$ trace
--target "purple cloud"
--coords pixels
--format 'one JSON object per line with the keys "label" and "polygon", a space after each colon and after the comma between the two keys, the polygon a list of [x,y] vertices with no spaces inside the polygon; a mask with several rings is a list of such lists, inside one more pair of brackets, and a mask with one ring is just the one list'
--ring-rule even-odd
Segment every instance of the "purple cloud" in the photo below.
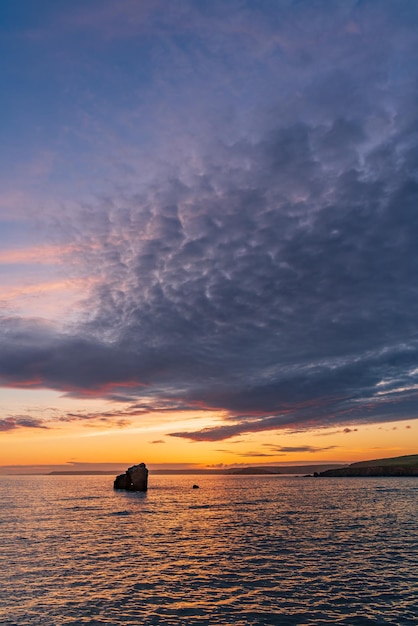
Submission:
{"label": "purple cloud", "polygon": [[[66,148],[47,173],[63,202],[52,202],[36,215],[51,240],[64,248],[67,274],[85,279],[90,289],[69,317],[52,324],[4,312],[0,320],[0,384],[13,388],[54,389],[74,399],[99,398],[126,404],[118,414],[63,414],[60,419],[123,425],[145,413],[177,411],[221,413],[224,421],[216,427],[170,433],[194,441],[215,441],[268,430],[300,431],[333,426],[351,431],[356,424],[400,421],[415,416],[418,382],[417,292],[418,254],[417,180],[418,144],[416,65],[418,11],[412,3],[401,13],[389,2],[356,4],[345,10],[338,2],[321,10],[302,5],[249,4],[245,12],[215,0],[205,11],[193,3],[173,4],[163,15],[151,1],[140,6],[126,0],[116,6],[108,2],[70,8],[59,18],[48,17],[57,28],[47,36],[34,15],[28,17],[45,46],[62,34],[62,63],[71,57],[74,69],[64,79],[66,97],[61,102],[62,121],[53,116],[57,103],[39,102],[33,108],[48,119],[48,138],[39,122],[29,117],[29,128],[39,128],[41,146]],[[53,54],[46,70],[39,69],[39,99],[52,79],[63,82]],[[24,155],[29,148],[26,129],[5,139]],[[107,72],[115,45],[124,59],[123,71]],[[18,58],[14,61],[19,77],[28,77]],[[4,421],[4,430],[20,424]],[[33,42],[34,59],[42,52]],[[92,37],[72,38],[88,31]]]}
{"label": "purple cloud", "polygon": [[23,428],[38,429],[46,429],[49,427],[40,419],[35,418],[28,416],[13,416],[9,417],[0,419],[0,431],[3,432],[13,431],[17,429]]}

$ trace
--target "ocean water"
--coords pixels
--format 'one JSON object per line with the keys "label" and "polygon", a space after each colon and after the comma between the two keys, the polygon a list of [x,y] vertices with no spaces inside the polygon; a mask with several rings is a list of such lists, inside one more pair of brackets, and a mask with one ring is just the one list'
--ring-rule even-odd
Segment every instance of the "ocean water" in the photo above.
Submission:
{"label": "ocean water", "polygon": [[[301,625],[418,625],[418,480],[413,478],[321,479],[265,476],[156,476],[150,475],[148,494],[114,492],[112,476],[2,476],[0,483],[0,622],[1,626],[122,625]],[[195,482],[201,489],[191,489]]]}

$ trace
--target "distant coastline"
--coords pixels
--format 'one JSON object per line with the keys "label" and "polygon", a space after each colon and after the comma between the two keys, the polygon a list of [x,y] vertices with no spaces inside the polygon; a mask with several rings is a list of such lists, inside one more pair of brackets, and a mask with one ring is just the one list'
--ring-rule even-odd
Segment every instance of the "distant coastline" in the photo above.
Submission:
{"label": "distant coastline", "polygon": [[[250,466],[230,468],[191,468],[149,469],[151,475],[238,475],[245,476],[258,475],[283,476],[290,475],[312,477],[323,477],[402,476],[418,476],[418,454],[404,456],[378,459],[346,464],[329,463],[285,466]],[[123,471],[123,466],[106,469],[58,469],[49,471],[44,465],[43,471],[21,471],[17,474],[3,474],[7,475],[36,475],[65,476],[69,475],[98,476],[104,475],[113,476]]]}
{"label": "distant coastline", "polygon": [[418,454],[398,457],[381,459],[354,463],[346,467],[340,468],[333,468],[314,474],[320,477],[385,477],[418,476]]}
{"label": "distant coastline", "polygon": [[[163,469],[149,470],[150,475],[247,475],[303,475],[310,472],[321,472],[330,469],[336,469],[346,467],[340,464],[327,464],[315,465],[314,464],[301,466],[279,466],[267,467],[263,466],[223,469]],[[47,475],[111,475],[115,474],[115,470],[55,470],[47,473]]]}

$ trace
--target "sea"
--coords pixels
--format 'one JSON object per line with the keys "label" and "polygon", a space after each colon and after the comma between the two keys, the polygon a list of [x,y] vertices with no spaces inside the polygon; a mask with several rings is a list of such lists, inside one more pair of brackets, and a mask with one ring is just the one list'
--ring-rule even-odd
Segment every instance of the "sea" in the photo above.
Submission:
{"label": "sea", "polygon": [[307,478],[291,476],[150,475],[148,493],[113,491],[113,476],[0,476],[0,625],[5,626],[72,626],[207,625],[348,625],[418,625],[418,480],[414,478]]}

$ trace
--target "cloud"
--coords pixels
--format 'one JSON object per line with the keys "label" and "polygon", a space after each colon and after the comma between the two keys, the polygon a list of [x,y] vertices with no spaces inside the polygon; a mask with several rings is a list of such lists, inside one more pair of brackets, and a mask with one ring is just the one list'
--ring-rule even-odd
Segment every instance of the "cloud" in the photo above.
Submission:
{"label": "cloud", "polygon": [[[351,4],[347,11],[336,5],[312,22],[312,9],[299,5],[297,27],[292,26],[287,2],[275,13],[248,10],[239,25],[235,18],[214,35],[200,25],[187,53],[162,54],[163,78],[174,72],[167,126],[172,130],[152,176],[140,181],[134,191],[122,176],[112,191],[49,217],[54,236],[65,244],[67,264],[95,280],[70,326],[45,326],[38,320],[4,317],[1,326],[0,382],[6,386],[56,389],[77,398],[94,397],[126,401],[134,415],[160,410],[206,411],[223,417],[219,426],[170,434],[195,441],[217,441],[249,433],[278,430],[300,431],[335,426],[351,429],[355,424],[396,421],[414,417],[418,386],[417,277],[418,202],[416,95],[415,71],[418,48],[415,7],[403,18],[386,1],[378,11],[367,3]],[[77,14],[73,27],[92,27],[91,14]],[[202,83],[208,98],[204,104],[190,97]],[[210,22],[222,23],[222,3],[215,3]],[[109,3],[100,13],[99,26],[108,23]],[[180,25],[175,19],[167,36],[172,43]],[[202,24],[197,11],[192,11],[194,23]],[[132,11],[133,3],[123,3],[123,11]]]}
{"label": "cloud", "polygon": [[238,453],[237,456],[248,457],[275,457],[278,455],[276,454],[270,453],[272,454],[254,451],[249,451],[245,453]]}
{"label": "cloud", "polygon": [[333,446],[321,447],[306,445],[304,446],[269,446],[278,452],[287,453],[297,453],[304,452],[315,453],[337,448],[339,446]]}
{"label": "cloud", "polygon": [[48,427],[41,419],[37,419],[29,416],[10,416],[12,417],[0,418],[0,431],[2,432],[13,431],[17,429],[24,428],[47,429]]}
{"label": "cloud", "polygon": [[[81,247],[85,265],[100,268],[101,276],[87,301],[85,321],[74,334],[52,331],[35,322],[4,318],[0,374],[4,385],[58,388],[73,396],[111,397],[127,391],[133,396],[159,398],[173,404],[227,411],[233,423],[189,434],[194,440],[210,440],[247,432],[280,428],[290,429],[362,421],[404,419],[412,405],[416,385],[417,344],[415,336],[416,295],[411,280],[417,270],[415,205],[418,187],[408,174],[410,154],[402,150],[402,141],[386,145],[386,156],[397,150],[397,167],[388,181],[368,165],[376,151],[357,157],[357,169],[332,169],[320,142],[337,128],[335,121],[326,130],[299,123],[278,129],[256,142],[221,148],[222,169],[207,162],[205,174],[188,182],[173,179],[143,197],[127,200],[125,208],[102,207],[78,216],[85,232]],[[350,137],[362,146],[364,133],[338,122],[339,133],[333,149],[345,153]],[[385,378],[394,383],[376,390]]]}

